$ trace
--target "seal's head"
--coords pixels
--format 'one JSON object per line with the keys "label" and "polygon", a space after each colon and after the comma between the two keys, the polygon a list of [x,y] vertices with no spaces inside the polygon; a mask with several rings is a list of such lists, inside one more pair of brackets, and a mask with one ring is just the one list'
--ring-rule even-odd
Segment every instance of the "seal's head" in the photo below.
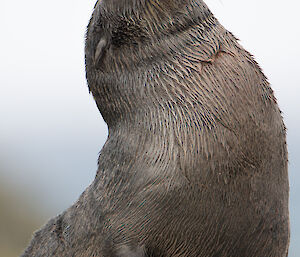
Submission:
{"label": "seal's head", "polygon": [[[159,72],[155,69],[164,69],[168,74],[172,70],[165,66],[172,65],[174,70],[174,58],[178,59],[177,65],[183,54],[191,55],[186,51],[195,51],[195,37],[200,37],[199,33],[205,32],[202,48],[208,45],[210,34],[216,34],[216,27],[217,21],[202,0],[177,0],[103,0],[97,2],[91,19],[88,28],[86,43],[86,70],[89,87],[94,96],[100,111],[109,126],[113,120],[127,117],[123,112],[134,114],[137,108],[141,110],[148,102],[153,105],[153,96],[144,94],[145,84],[151,85],[158,82],[153,76]],[[173,92],[165,93],[166,89],[160,89],[160,104],[167,105],[178,100],[169,99]],[[177,70],[186,73],[186,67],[180,65]],[[175,88],[174,83],[170,81],[170,88]],[[136,107],[131,108],[134,102]],[[156,89],[162,86],[156,85]],[[197,26],[199,31],[194,30]],[[164,84],[162,81],[158,83]],[[179,96],[171,96],[176,98]]]}

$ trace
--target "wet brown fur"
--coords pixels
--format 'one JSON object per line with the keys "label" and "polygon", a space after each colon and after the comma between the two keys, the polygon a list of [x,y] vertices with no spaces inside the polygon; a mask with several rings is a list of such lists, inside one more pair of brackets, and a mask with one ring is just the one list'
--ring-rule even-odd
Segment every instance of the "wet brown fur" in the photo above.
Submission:
{"label": "wet brown fur", "polygon": [[86,69],[89,88],[109,129],[109,135],[99,157],[99,168],[94,182],[89,186],[76,203],[37,232],[31,244],[22,256],[107,257],[147,257],[287,257],[289,238],[287,153],[285,127],[273,93],[266,78],[252,56],[239,45],[236,38],[220,24],[201,0],[102,0],[97,3],[88,28],[86,43]]}

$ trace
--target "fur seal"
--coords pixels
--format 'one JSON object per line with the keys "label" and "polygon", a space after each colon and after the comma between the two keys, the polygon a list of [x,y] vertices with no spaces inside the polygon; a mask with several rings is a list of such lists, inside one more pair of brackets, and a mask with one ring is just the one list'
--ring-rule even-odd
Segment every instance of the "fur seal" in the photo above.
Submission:
{"label": "fur seal", "polygon": [[239,45],[237,39],[220,24],[202,0],[103,0],[96,3],[86,36],[86,72],[89,88],[109,129],[109,136],[99,156],[99,167],[94,182],[89,186],[76,203],[63,213],[49,221],[34,237],[30,245],[22,256],[107,257],[209,257],[287,257],[289,243],[288,184],[286,130],[272,90],[265,76],[251,55]]}

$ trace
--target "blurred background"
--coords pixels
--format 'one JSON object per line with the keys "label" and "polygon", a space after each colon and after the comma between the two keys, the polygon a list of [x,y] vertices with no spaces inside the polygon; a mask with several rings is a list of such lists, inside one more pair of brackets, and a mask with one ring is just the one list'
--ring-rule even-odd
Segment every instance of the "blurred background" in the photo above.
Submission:
{"label": "blurred background", "polygon": [[[94,178],[96,171],[98,154],[107,137],[107,129],[87,88],[84,67],[84,38],[86,27],[96,0],[57,0],[47,1],[33,0],[21,1],[1,0],[0,7],[0,148],[0,256],[7,257],[18,256],[30,240],[33,231],[37,229],[51,217],[58,214],[73,203]],[[268,77],[276,94],[288,129],[289,164],[291,195],[290,193],[291,235],[290,257],[299,256],[300,248],[300,203],[297,197],[300,193],[300,174],[296,171],[300,164],[300,138],[299,134],[300,122],[299,114],[300,100],[300,68],[299,1],[254,0],[250,1],[228,0],[205,0],[211,9],[224,26],[232,32],[241,40],[241,44],[254,55]]]}

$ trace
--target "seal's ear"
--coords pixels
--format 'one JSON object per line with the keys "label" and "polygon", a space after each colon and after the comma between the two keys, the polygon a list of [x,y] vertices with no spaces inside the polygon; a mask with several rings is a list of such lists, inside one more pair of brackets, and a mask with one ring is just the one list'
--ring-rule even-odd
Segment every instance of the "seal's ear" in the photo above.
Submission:
{"label": "seal's ear", "polygon": [[96,68],[100,68],[99,67],[101,63],[102,57],[103,57],[106,50],[108,46],[108,38],[105,36],[104,36],[100,38],[100,40],[97,45],[95,51],[94,60],[94,64]]}

